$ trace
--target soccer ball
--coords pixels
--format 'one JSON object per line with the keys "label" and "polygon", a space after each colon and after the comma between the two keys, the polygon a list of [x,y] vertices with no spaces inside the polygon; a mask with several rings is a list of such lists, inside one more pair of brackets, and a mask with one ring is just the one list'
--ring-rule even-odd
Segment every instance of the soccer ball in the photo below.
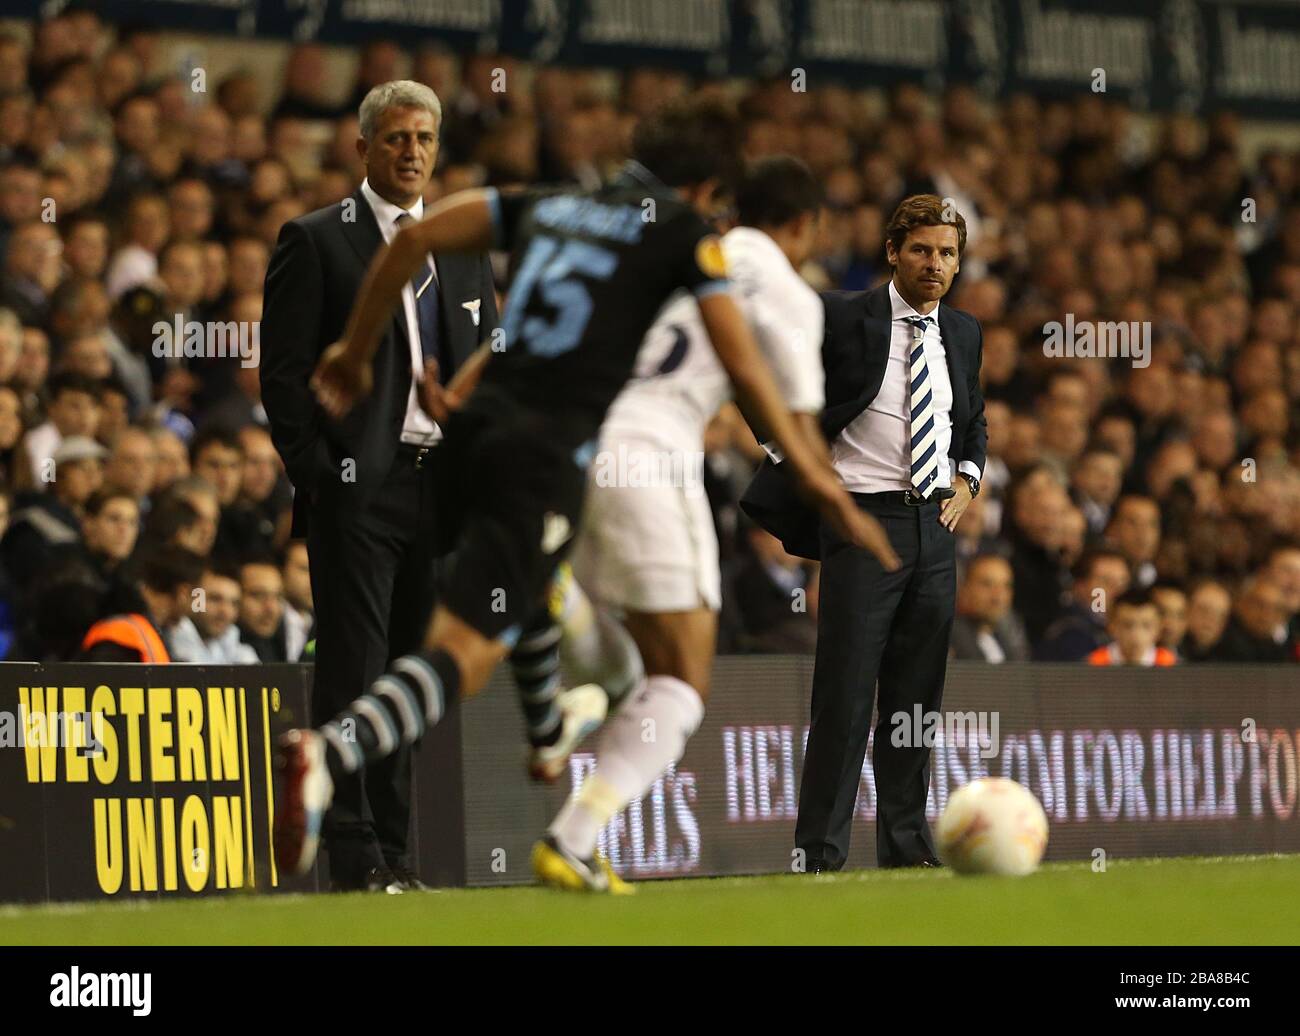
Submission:
{"label": "soccer ball", "polygon": [[943,861],[960,874],[990,874],[1021,876],[1031,873],[1039,864],[1048,840],[1048,825],[1045,813],[1036,797],[1023,785],[1005,778],[990,777],[978,779],[961,787],[951,795],[937,826],[938,850]]}

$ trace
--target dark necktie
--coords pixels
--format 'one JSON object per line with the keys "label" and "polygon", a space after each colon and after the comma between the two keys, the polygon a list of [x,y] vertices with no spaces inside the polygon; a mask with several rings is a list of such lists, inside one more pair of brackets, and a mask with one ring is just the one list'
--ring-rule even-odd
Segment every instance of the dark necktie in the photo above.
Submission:
{"label": "dark necktie", "polygon": [[[453,361],[448,350],[443,347],[439,323],[439,294],[437,281],[432,264],[427,258],[410,282],[414,292],[421,352],[424,358],[437,360],[439,367],[439,381],[445,385],[452,375]],[[414,220],[410,213],[402,212],[395,221],[400,229]]]}

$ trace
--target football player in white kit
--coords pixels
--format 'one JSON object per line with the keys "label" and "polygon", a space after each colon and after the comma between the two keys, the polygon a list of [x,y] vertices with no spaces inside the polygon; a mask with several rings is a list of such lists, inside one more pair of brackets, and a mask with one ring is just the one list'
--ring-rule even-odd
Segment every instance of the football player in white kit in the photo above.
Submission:
{"label": "football player in white kit", "polygon": [[[709,687],[721,597],[718,544],[703,480],[704,428],[731,396],[729,381],[708,341],[695,300],[684,292],[668,302],[643,342],[634,380],[618,395],[602,426],[599,449],[591,465],[585,511],[572,556],[572,572],[595,606],[561,576],[551,610],[564,628],[565,661],[571,672],[606,689],[613,712],[597,740],[595,769],[565,804],[533,852],[533,869],[542,883],[571,890],[626,891],[626,886],[595,858],[598,832],[621,808],[644,794],[668,766],[678,761],[702,718]],[[737,301],[795,417],[822,453],[826,448],[814,421],[825,399],[820,354],[823,328],[822,302],[795,270],[812,254],[822,196],[818,182],[803,163],[785,156],[758,161],[750,170],[736,198],[739,224],[723,237],[723,251]],[[578,740],[604,716],[590,685],[559,692],[554,649],[559,631],[535,628],[522,639],[513,658],[533,744],[532,775],[557,780]]]}

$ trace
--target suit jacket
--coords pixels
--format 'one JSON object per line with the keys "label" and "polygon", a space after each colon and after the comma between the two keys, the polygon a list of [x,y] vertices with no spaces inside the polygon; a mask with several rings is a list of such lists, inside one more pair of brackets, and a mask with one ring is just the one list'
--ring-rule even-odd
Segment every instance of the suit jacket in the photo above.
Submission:
{"label": "suit jacket", "polygon": [[[820,418],[820,428],[829,444],[873,402],[882,384],[889,355],[892,330],[892,311],[887,283],[865,292],[832,291],[821,293],[826,314],[822,356],[825,378],[825,407]],[[986,458],[987,432],[979,376],[982,359],[982,331],[975,317],[941,302],[939,309],[939,325],[953,391],[950,461],[954,475],[960,461],[972,461],[982,472]],[[793,478],[784,467],[766,459],[741,499],[741,507],[755,522],[780,539],[788,553],[810,559],[819,558],[819,514],[797,494]]]}
{"label": "suit jacket", "polygon": [[[383,484],[398,446],[411,384],[410,346],[402,307],[397,305],[374,359],[374,390],[340,421],[330,420],[316,403],[308,382],[322,352],[341,337],[364,276],[383,239],[370,206],[359,189],[347,200],[289,221],[283,227],[267,270],[261,335],[261,390],[273,440],[295,489],[293,536],[306,533],[307,501],[325,477],[342,482],[342,461],[352,459],[356,475],[342,504],[362,507]],[[498,321],[492,274],[486,253],[435,256],[440,296],[440,332],[459,367],[490,334]],[[344,204],[353,203],[355,219],[344,220]],[[478,301],[478,324],[464,303]]]}
{"label": "suit jacket", "polygon": [[[992,632],[995,639],[1006,655],[1006,662],[1028,661],[1030,654],[1027,639],[1022,625],[1014,613],[1010,613],[996,625]],[[965,615],[957,615],[954,620],[950,641],[950,656],[957,660],[985,661],[984,652],[980,649],[976,624]]]}

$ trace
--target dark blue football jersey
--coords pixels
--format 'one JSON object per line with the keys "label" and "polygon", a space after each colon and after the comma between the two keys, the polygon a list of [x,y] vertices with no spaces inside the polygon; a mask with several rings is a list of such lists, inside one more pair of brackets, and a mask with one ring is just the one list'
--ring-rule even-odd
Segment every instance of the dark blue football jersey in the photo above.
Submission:
{"label": "dark blue football jersey", "polygon": [[701,297],[727,288],[725,263],[717,235],[690,206],[637,163],[630,163],[616,181],[592,192],[536,191],[490,193],[499,247],[510,250],[512,276],[503,317],[504,349],[488,361],[479,387],[490,395],[506,394],[516,406],[564,417],[572,435],[594,437],[610,404],[631,376],[642,340],[664,303],[680,288]]}

